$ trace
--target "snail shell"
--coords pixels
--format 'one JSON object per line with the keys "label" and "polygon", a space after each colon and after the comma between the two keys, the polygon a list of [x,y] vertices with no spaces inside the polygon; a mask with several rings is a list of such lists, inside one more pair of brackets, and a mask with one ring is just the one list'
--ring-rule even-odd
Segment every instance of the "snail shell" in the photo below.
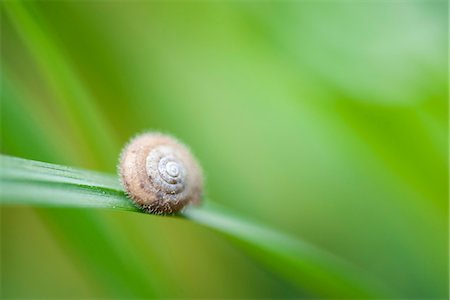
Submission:
{"label": "snail shell", "polygon": [[146,212],[156,214],[170,214],[178,212],[189,203],[199,204],[201,200],[203,186],[203,182],[201,169],[196,160],[187,148],[173,137],[157,133],[145,133],[135,137],[125,147],[121,155],[119,167],[119,171],[122,184],[128,195],[138,207]]}

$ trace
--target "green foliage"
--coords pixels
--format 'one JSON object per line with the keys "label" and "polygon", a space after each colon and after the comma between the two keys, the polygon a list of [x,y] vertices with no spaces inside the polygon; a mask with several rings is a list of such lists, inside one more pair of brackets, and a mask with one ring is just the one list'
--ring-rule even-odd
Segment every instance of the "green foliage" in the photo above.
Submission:
{"label": "green foliage", "polygon": [[[1,253],[2,298],[291,298],[373,296],[381,298],[448,298],[448,84],[447,1],[237,1],[4,1],[0,2],[1,48],[1,152],[11,156],[58,164],[51,165],[8,158],[2,162]],[[190,146],[206,173],[206,196],[216,204],[185,211],[184,218],[164,218],[123,211],[134,208],[126,201],[114,176],[88,172],[83,169],[114,173],[121,147],[132,135],[148,129],[171,133]],[[119,208],[115,209],[89,209],[85,206]],[[270,228],[291,233],[288,237]]]}
{"label": "green foliage", "polygon": [[[357,270],[349,264],[318,248],[270,229],[260,224],[255,224],[244,220],[207,202],[205,208],[189,208],[180,215],[223,233],[245,249],[275,272],[279,273],[302,289],[311,293],[324,296],[333,296],[337,295],[372,296],[380,293],[379,287],[364,277],[361,270]],[[128,199],[118,184],[118,179],[113,176],[52,164],[33,161],[7,156],[0,156],[2,169],[0,175],[0,203],[4,205],[24,205],[114,209],[138,212]]]}
{"label": "green foliage", "polygon": [[2,182],[2,203],[36,205],[40,206],[77,207],[118,208],[118,209],[136,211],[132,204],[127,200],[120,186],[116,177],[58,165],[32,161],[23,159],[5,156],[0,156],[2,164],[1,176]]}

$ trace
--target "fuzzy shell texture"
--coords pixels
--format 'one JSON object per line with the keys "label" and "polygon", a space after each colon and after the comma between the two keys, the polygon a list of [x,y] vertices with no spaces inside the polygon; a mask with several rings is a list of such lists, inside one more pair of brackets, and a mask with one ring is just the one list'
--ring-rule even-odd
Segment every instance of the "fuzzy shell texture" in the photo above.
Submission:
{"label": "fuzzy shell texture", "polygon": [[145,133],[135,137],[125,146],[120,158],[119,169],[121,182],[128,195],[138,207],[148,213],[159,214],[170,214],[178,212],[189,203],[199,204],[201,200],[203,187],[203,178],[201,169],[196,160],[187,147],[171,136],[155,133]]}

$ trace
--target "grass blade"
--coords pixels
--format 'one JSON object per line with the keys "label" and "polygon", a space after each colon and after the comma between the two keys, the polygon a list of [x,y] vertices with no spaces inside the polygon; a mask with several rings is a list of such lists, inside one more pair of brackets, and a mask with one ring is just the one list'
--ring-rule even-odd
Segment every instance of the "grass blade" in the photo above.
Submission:
{"label": "grass blade", "polygon": [[[192,207],[184,210],[181,216],[226,235],[237,245],[246,251],[254,258],[299,287],[311,293],[310,295],[350,297],[368,297],[380,295],[385,291],[379,284],[361,271],[334,255],[298,239],[245,219],[216,205],[207,204],[200,208]],[[73,168],[1,155],[0,190],[0,204],[5,205],[23,205],[98,208],[116,209],[130,211],[138,211],[127,198],[115,176]]]}
{"label": "grass blade", "polygon": [[104,174],[35,161],[26,160],[7,156],[1,156],[2,169],[0,173],[1,183],[1,204],[24,204],[41,206],[115,208],[125,210],[138,211],[127,199],[120,186],[116,177]]}

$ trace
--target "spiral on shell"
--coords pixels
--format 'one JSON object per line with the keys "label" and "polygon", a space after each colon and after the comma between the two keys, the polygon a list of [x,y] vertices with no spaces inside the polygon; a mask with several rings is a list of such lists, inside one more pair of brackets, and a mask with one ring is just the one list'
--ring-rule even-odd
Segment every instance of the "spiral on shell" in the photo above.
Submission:
{"label": "spiral on shell", "polygon": [[189,203],[197,204],[201,201],[203,182],[201,169],[196,160],[187,148],[173,137],[157,133],[146,133],[133,138],[122,152],[119,165],[119,171],[122,184],[128,195],[138,207],[148,213],[161,214],[170,214],[178,212]]}

